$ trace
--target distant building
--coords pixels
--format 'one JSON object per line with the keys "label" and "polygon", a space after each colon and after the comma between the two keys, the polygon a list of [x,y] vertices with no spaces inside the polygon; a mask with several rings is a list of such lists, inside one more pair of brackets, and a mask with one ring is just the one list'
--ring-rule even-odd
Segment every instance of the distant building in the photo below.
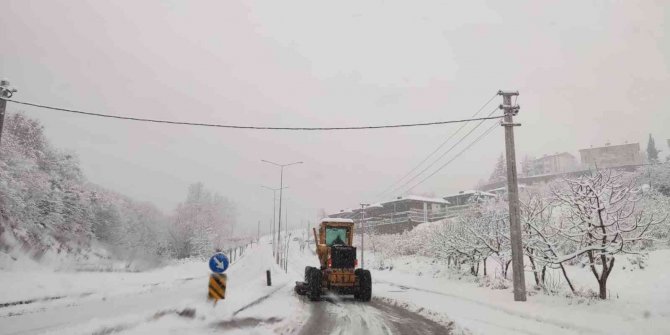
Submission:
{"label": "distant building", "polygon": [[[490,193],[494,194],[499,197],[505,199],[507,199],[507,195],[508,191],[507,186],[506,184],[505,186],[489,190],[487,191]],[[529,187],[523,184],[518,184],[518,188],[519,192],[524,192]]]}
{"label": "distant building", "polygon": [[338,213],[328,215],[329,218],[352,218],[354,215],[355,214],[353,210],[340,210],[340,212]]}
{"label": "distant building", "polygon": [[354,219],[360,229],[360,221],[363,219],[363,227],[365,227],[379,233],[399,233],[413,228],[420,223],[441,220],[447,218],[447,208],[449,202],[440,198],[435,198],[412,195],[403,197],[399,197],[393,200],[385,202],[370,205],[363,210],[359,208],[347,211],[342,210],[338,213],[329,215],[330,218],[349,218]]}
{"label": "distant building", "polygon": [[579,150],[582,165],[587,168],[599,167],[606,168],[643,164],[643,158],[640,151],[640,147],[639,143],[629,143],[631,144],[613,145],[607,145],[603,147],[600,147],[584,149]]}
{"label": "distant building", "polygon": [[522,171],[524,171],[527,176],[548,175],[558,174],[573,171],[577,169],[577,163],[576,159],[572,154],[565,152],[552,155],[546,155],[540,158],[526,161],[523,164]]}
{"label": "distant building", "polygon": [[464,206],[468,206],[475,203],[494,198],[497,196],[491,193],[482,191],[474,190],[469,190],[467,191],[460,191],[459,193],[450,195],[443,197],[443,199],[449,202],[449,209],[458,208]]}

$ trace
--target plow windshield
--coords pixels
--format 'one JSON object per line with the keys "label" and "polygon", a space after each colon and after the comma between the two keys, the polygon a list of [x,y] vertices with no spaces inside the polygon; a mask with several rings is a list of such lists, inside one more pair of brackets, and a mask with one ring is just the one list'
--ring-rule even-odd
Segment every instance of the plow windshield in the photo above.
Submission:
{"label": "plow windshield", "polygon": [[347,245],[347,228],[341,227],[327,227],[325,236],[326,240],[326,246],[339,245]]}

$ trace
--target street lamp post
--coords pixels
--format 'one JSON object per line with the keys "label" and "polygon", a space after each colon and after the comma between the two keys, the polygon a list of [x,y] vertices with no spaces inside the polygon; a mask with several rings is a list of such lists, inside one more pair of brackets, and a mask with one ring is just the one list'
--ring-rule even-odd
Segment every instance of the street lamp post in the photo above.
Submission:
{"label": "street lamp post", "polygon": [[[283,171],[284,167],[286,167],[297,164],[302,164],[302,161],[295,162],[287,164],[280,164],[273,162],[265,160],[260,161],[271,164],[280,167],[280,185],[279,192],[280,190],[279,205],[279,212],[277,237],[278,245],[282,244],[281,243],[281,213],[282,209],[283,181]],[[279,251],[276,254],[276,261],[279,265]]]}
{"label": "street lamp post", "polygon": [[[276,189],[261,185],[261,187],[271,191],[273,192],[273,209],[272,230],[272,240],[273,256],[277,255],[276,254],[276,247],[279,242],[275,243],[275,227],[276,221],[275,223],[276,215],[276,191],[278,191],[281,189]],[[285,188],[289,188],[287,187],[282,187]]]}

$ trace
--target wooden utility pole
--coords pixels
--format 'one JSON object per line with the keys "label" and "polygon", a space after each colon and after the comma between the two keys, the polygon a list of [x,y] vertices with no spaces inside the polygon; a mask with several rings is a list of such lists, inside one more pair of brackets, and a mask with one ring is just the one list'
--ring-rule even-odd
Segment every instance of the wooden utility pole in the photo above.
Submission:
{"label": "wooden utility pole", "polygon": [[4,120],[6,107],[6,99],[10,99],[17,90],[10,87],[9,80],[0,80],[0,142],[1,144],[2,132],[4,124]]}
{"label": "wooden utility pole", "polygon": [[502,124],[505,128],[505,140],[507,167],[507,175],[508,197],[510,224],[510,234],[512,258],[514,301],[526,301],[525,277],[524,273],[522,237],[521,232],[517,173],[513,127],[521,125],[513,123],[513,116],[518,113],[519,106],[512,106],[511,96],[518,96],[519,92],[508,92],[500,91],[497,93],[503,97],[503,103],[500,107],[504,112],[504,120]]}

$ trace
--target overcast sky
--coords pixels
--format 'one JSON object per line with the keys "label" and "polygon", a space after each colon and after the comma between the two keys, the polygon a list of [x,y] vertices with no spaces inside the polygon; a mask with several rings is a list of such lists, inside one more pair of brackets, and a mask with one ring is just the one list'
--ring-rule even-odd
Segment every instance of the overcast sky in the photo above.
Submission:
{"label": "overcast sky", "polygon": [[[516,120],[524,125],[516,129],[518,157],[568,151],[578,157],[577,149],[607,143],[639,142],[644,150],[649,132],[654,135],[664,157],[669,151],[665,140],[670,137],[670,26],[670,2],[666,1],[202,1],[49,1],[3,0],[0,24],[0,77],[7,77],[19,90],[17,100],[117,115],[228,124],[288,126],[334,126],[420,122],[468,118],[499,89],[519,90],[521,110]],[[237,202],[241,225],[253,231],[258,220],[270,221],[273,195],[259,186],[279,187],[279,169],[259,161],[264,159],[285,163],[301,160],[306,163],[285,170],[289,221],[314,220],[318,207],[331,212],[398,196],[402,191],[379,198],[379,194],[400,178],[459,127],[455,125],[393,130],[326,132],[265,132],[148,124],[78,116],[8,104],[10,113],[21,110],[45,123],[48,137],[57,146],[78,152],[87,179],[135,198],[152,202],[169,213],[185,196],[188,184],[198,181]],[[473,187],[478,180],[487,178],[503,148],[503,129],[497,129],[412,193],[442,195]]]}

